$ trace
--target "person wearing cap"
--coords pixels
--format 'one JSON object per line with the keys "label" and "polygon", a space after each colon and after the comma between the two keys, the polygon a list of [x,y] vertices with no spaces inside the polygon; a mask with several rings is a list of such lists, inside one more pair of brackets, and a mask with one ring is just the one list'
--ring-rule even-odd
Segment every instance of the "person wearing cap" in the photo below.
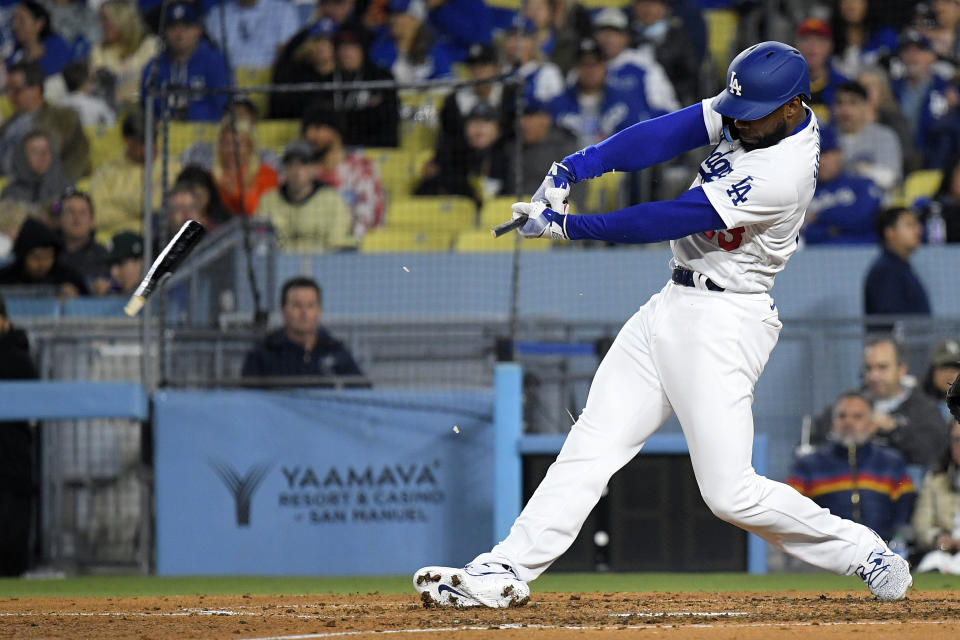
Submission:
{"label": "person wearing cap", "polygon": [[140,234],[130,231],[122,231],[112,237],[107,257],[107,261],[110,267],[110,282],[109,287],[105,289],[104,293],[124,296],[131,295],[143,278],[144,266],[144,240]]}
{"label": "person wearing cap", "polygon": [[[537,101],[527,102],[521,120],[520,135],[522,139],[523,149],[521,157],[523,165],[523,182],[520,186],[519,193],[535,193],[542,180],[540,174],[544,166],[549,166],[555,158],[564,157],[578,148],[578,140],[576,135],[566,127],[556,126],[552,114],[546,105]],[[572,190],[570,199],[576,203],[580,185]]]}
{"label": "person wearing cap", "polygon": [[535,104],[543,107],[564,91],[565,87],[563,76],[558,66],[552,62],[548,61],[536,45],[536,27],[528,18],[518,18],[507,32],[503,42],[503,55],[509,68],[523,80],[523,92],[524,104],[529,106]]}
{"label": "person wearing cap", "polygon": [[820,128],[821,143],[819,172],[816,191],[807,211],[803,236],[807,244],[861,244],[872,245],[876,244],[875,218],[883,199],[883,191],[868,178],[850,174],[845,170],[844,155],[838,144],[836,134],[831,127]]}
{"label": "person wearing cap", "polygon": [[424,171],[425,178],[415,190],[416,195],[462,195],[473,198],[479,206],[485,199],[515,193],[513,186],[513,156],[503,138],[500,126],[500,113],[486,102],[478,102],[465,119],[463,137],[465,145],[462,149],[448,140],[441,140],[432,164],[433,172]]}
{"label": "person wearing cap", "polygon": [[306,110],[301,123],[302,136],[315,148],[319,165],[318,176],[320,181],[335,188],[349,208],[351,213],[353,234],[358,240],[369,230],[383,224],[385,205],[385,190],[377,168],[370,159],[359,150],[349,150],[345,148],[342,135],[343,127],[341,118],[336,113],[316,108]]}
{"label": "person wearing cap", "polygon": [[[336,61],[334,40],[339,26],[330,18],[321,18],[300,31],[284,45],[274,65],[273,76],[273,84],[323,83],[335,81]],[[271,92],[269,98],[269,113],[271,118],[298,119],[302,116],[306,105],[322,105],[328,108],[334,108],[334,94],[328,91],[299,91],[297,92]]]}
{"label": "person wearing cap", "polygon": [[832,109],[834,123],[838,134],[838,142],[843,152],[847,169],[853,174],[869,178],[886,193],[890,193],[902,180],[903,170],[903,159],[902,150],[897,136],[891,129],[876,121],[876,115],[869,100],[866,88],[857,81],[846,81],[835,88]]}
{"label": "person wearing cap", "polygon": [[636,49],[641,53],[659,62],[673,86],[680,102],[684,104],[692,103],[697,97],[699,71],[702,58],[696,54],[696,49],[680,18],[672,14],[673,0],[634,0],[632,10],[632,30],[636,40]]}
{"label": "person wearing cap", "polygon": [[23,136],[32,129],[39,129],[49,133],[65,170],[73,181],[89,173],[91,167],[89,142],[85,135],[79,118],[74,111],[49,103],[44,96],[44,71],[36,62],[20,62],[8,67],[5,91],[15,112],[0,125],[0,172],[8,174],[11,169],[13,156]]}
{"label": "person wearing cap", "polygon": [[948,111],[950,106],[948,98],[948,82],[935,72],[934,65],[938,58],[928,37],[921,32],[912,30],[904,33],[899,44],[898,56],[904,67],[904,76],[893,80],[892,89],[911,128],[916,146],[921,155],[925,155],[936,146],[935,133],[937,127]]}
{"label": "person wearing cap", "polygon": [[[349,146],[386,147],[397,147],[399,142],[399,102],[395,89],[365,90],[339,92],[336,97],[337,103],[332,105],[344,114],[344,143]],[[368,59],[366,32],[362,29],[348,27],[339,29],[335,38],[337,69],[334,73],[335,79],[344,82],[355,82],[393,80],[392,74],[386,69],[375,64]]]}
{"label": "person wearing cap", "polygon": [[949,424],[952,420],[945,398],[947,391],[960,374],[960,340],[953,338],[939,340],[932,351],[928,368],[922,386],[923,392],[938,405],[945,421]]}
{"label": "person wearing cap", "polygon": [[357,248],[357,241],[353,234],[352,221],[350,211],[336,190],[318,180],[317,152],[311,144],[304,140],[297,140],[287,145],[282,156],[283,176],[279,188],[264,195],[258,204],[257,216],[270,220],[274,227],[279,248],[286,251],[317,252]]}
{"label": "person wearing cap", "polygon": [[222,15],[219,8],[210,11],[205,20],[206,33],[220,50],[229,52],[232,68],[259,70],[270,68],[283,44],[295,35],[300,27],[299,15],[293,4],[285,0],[228,0],[224,3]]}
{"label": "person wearing cap", "polygon": [[838,71],[832,60],[833,46],[833,34],[830,25],[820,18],[810,17],[799,23],[796,32],[796,46],[807,62],[810,69],[811,107],[823,125],[831,125],[831,116],[830,107],[833,103],[835,87],[849,79]]}
{"label": "person wearing cap", "polygon": [[370,58],[375,64],[390,70],[396,80],[400,82],[408,82],[450,77],[451,73],[452,55],[445,43],[439,39],[427,22],[428,8],[426,0],[389,0],[388,6],[389,16],[389,27],[383,31],[370,48]]}
{"label": "person wearing cap", "polygon": [[[454,146],[465,143],[464,126],[468,116],[478,104],[482,103],[491,107],[498,114],[500,130],[508,138],[512,137],[515,117],[515,91],[512,86],[493,82],[463,87],[450,94],[445,98],[440,114],[441,131],[439,143],[448,143]],[[470,48],[465,61],[468,67],[469,79],[478,81],[494,79],[500,71],[497,59],[497,50],[491,45],[474,44]]]}
{"label": "person wearing cap", "polygon": [[594,35],[607,68],[607,83],[625,94],[632,95],[638,104],[638,109],[650,117],[655,117],[676,110],[679,106],[674,88],[660,64],[652,56],[644,56],[638,51],[629,47],[631,36],[626,15],[620,10],[609,8],[600,11],[594,19]]}
{"label": "person wearing cap", "polygon": [[[157,90],[166,83],[171,86],[213,90],[226,88],[229,84],[226,60],[221,53],[203,39],[203,28],[199,5],[187,0],[176,0],[166,5],[163,37],[165,46],[161,53],[144,67],[141,83],[141,102],[145,101],[150,90]],[[173,93],[168,96],[168,106],[174,119],[193,121],[216,121],[221,117],[227,102],[227,95],[216,93],[193,93],[186,95]],[[157,117],[162,114],[159,95],[151,101]]]}
{"label": "person wearing cap", "polygon": [[0,285],[49,285],[57,287],[59,296],[65,298],[88,294],[88,289],[82,275],[72,268],[64,264],[59,258],[62,248],[59,236],[36,218],[28,217],[21,226],[14,243],[13,251],[15,258],[12,263],[0,269]]}
{"label": "person wearing cap", "polygon": [[[98,168],[91,179],[89,193],[97,211],[97,238],[106,243],[115,234],[123,230],[143,231],[143,209],[145,146],[145,122],[143,113],[136,111],[127,114],[122,120],[121,127],[123,142],[123,157]],[[154,131],[154,148],[153,165],[150,172],[152,177],[152,208],[155,212],[161,205],[164,188],[163,181],[163,164],[157,151],[157,138]],[[170,175],[175,175],[181,166],[176,158],[171,158],[166,166]]]}
{"label": "person wearing cap", "polygon": [[637,122],[648,119],[651,114],[643,110],[643,106],[637,93],[625,93],[606,83],[607,73],[601,52],[595,40],[585,39],[581,44],[576,70],[577,74],[576,82],[551,102],[550,109],[557,123],[578,134],[580,145],[584,147],[595,144]]}

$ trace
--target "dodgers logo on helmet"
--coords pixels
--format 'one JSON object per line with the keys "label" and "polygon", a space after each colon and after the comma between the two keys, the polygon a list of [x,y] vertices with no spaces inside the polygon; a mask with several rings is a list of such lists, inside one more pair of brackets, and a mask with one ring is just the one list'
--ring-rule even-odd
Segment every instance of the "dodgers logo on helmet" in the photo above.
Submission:
{"label": "dodgers logo on helmet", "polygon": [[799,51],[793,47],[776,41],[768,41],[749,47],[736,56],[730,64],[727,73],[727,85],[712,101],[711,106],[717,113],[739,120],[756,120],[769,114],[796,96],[810,97],[809,67]]}

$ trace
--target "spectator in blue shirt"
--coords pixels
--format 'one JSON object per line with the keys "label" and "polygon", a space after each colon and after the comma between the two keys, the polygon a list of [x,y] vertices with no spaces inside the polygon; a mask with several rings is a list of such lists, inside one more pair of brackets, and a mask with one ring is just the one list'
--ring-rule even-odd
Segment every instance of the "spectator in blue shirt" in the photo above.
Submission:
{"label": "spectator in blue shirt", "polygon": [[503,51],[507,63],[524,82],[523,93],[525,105],[543,107],[565,90],[565,84],[562,73],[557,65],[546,60],[542,53],[538,50],[536,42],[536,27],[529,19],[519,18],[509,29],[503,42]]}
{"label": "spectator in blue shirt", "polygon": [[882,21],[890,19],[885,4],[876,0],[843,0],[838,3],[831,20],[833,40],[834,62],[841,72],[850,77],[856,77],[867,67],[877,64],[880,59],[895,52],[898,36],[896,31]]}
{"label": "spectator in blue shirt", "polygon": [[[228,74],[226,61],[222,54],[202,39],[203,31],[198,4],[181,0],[169,4],[166,9],[164,34],[165,50],[145,67],[141,83],[141,96],[145,101],[150,87],[160,88],[164,83],[174,86],[205,90],[222,89],[228,87]],[[227,102],[227,96],[223,94],[212,94],[192,93],[188,95],[172,93],[168,99],[168,106],[174,119],[197,121],[212,121],[220,119]],[[161,111],[160,98],[153,99],[153,106],[159,117]]]}
{"label": "spectator in blue shirt", "polygon": [[921,243],[922,231],[916,212],[907,208],[898,207],[884,210],[877,217],[877,231],[883,246],[883,251],[870,267],[865,281],[864,302],[865,315],[906,314],[930,316],[931,310],[928,295],[922,283],[910,264],[909,259],[911,255]]}
{"label": "spectator in blue shirt", "polygon": [[791,469],[786,483],[835,515],[864,524],[888,541],[897,534],[902,534],[909,521],[916,496],[914,486],[907,472],[905,460],[901,453],[893,448],[881,445],[873,441],[878,426],[874,420],[870,401],[858,392],[847,392],[840,396],[833,406],[833,422],[828,444],[820,445],[813,452],[797,457]]}
{"label": "spectator in blue shirt", "polygon": [[905,67],[905,76],[892,82],[892,89],[911,127],[917,149],[924,155],[936,146],[933,134],[939,122],[948,113],[949,105],[946,95],[948,88],[948,82],[934,72],[934,64],[937,60],[937,55],[929,39],[918,31],[908,31],[902,38],[899,47],[899,56]]}
{"label": "spectator in blue shirt", "polygon": [[811,17],[802,21],[796,30],[796,46],[808,63],[810,74],[811,101],[808,103],[816,114],[821,126],[830,124],[831,120],[830,106],[834,103],[834,89],[849,79],[839,72],[832,62],[833,47],[832,42],[832,30],[829,24],[823,20]]}
{"label": "spectator in blue shirt", "polygon": [[[220,50],[229,53],[232,68],[269,69],[283,44],[295,35],[300,26],[298,14],[292,3],[287,0],[230,0],[224,4],[222,21],[219,7],[214,9],[207,15],[205,22],[207,33]],[[225,24],[226,39],[222,28]]]}
{"label": "spectator in blue shirt", "polygon": [[370,51],[370,59],[376,64],[391,71],[395,79],[400,82],[407,82],[446,77],[450,75],[452,58],[449,50],[445,44],[437,39],[436,35],[427,23],[427,5],[425,0],[390,0],[388,7],[390,14],[389,25],[374,43]]}
{"label": "spectator in blue shirt", "polygon": [[450,52],[452,61],[461,61],[465,59],[472,44],[490,45],[492,40],[492,17],[490,7],[482,0],[432,0],[429,5],[428,23],[440,36]]}
{"label": "spectator in blue shirt", "polygon": [[649,116],[641,113],[635,95],[622,92],[606,84],[606,69],[596,41],[586,38],[581,44],[578,58],[576,83],[551,102],[550,108],[558,125],[563,126],[578,134],[580,147],[585,147],[597,143],[613,134]]}
{"label": "spectator in blue shirt", "polygon": [[594,19],[594,35],[607,68],[607,84],[622,92],[633,96],[638,110],[643,115],[642,119],[660,116],[680,108],[674,88],[664,70],[654,58],[629,47],[631,35],[626,15],[620,10],[608,8],[599,12]]}
{"label": "spectator in blue shirt", "polygon": [[15,44],[13,51],[6,60],[7,66],[20,62],[39,62],[47,77],[59,73],[72,59],[70,48],[61,37],[52,31],[49,14],[43,6],[32,0],[22,0],[14,9],[12,21]]}
{"label": "spectator in blue shirt", "polygon": [[813,199],[807,209],[804,237],[807,244],[872,244],[876,243],[875,217],[882,201],[883,193],[870,179],[849,174],[845,169],[843,153],[838,144],[836,135],[832,129],[826,127],[821,129],[821,143],[820,164],[817,187]]}

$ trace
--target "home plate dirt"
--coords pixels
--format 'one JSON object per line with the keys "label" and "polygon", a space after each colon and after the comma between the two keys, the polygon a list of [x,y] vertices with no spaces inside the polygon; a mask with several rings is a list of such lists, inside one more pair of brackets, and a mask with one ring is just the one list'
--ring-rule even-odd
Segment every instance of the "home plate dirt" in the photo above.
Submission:
{"label": "home plate dirt", "polygon": [[960,638],[960,592],[911,591],[905,601],[885,604],[862,592],[693,593],[585,594],[534,593],[532,602],[526,607],[502,610],[474,609],[425,609],[416,595],[198,596],[107,598],[0,598],[0,638],[99,640],[128,639],[245,639],[297,640],[329,638],[364,640],[393,637],[460,640],[577,638],[587,640],[610,638],[629,640],[635,638],[700,639],[831,638],[931,640]]}

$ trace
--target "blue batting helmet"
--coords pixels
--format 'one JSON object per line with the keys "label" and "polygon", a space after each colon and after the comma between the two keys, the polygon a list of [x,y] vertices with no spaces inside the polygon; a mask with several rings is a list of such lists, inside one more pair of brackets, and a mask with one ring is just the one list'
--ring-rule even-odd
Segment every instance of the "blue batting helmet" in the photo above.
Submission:
{"label": "blue batting helmet", "polygon": [[726,87],[712,101],[712,108],[721,115],[740,120],[755,120],[766,116],[799,94],[810,98],[809,68],[806,61],[796,48],[776,41],[767,41],[747,48],[735,57],[728,67]]}

